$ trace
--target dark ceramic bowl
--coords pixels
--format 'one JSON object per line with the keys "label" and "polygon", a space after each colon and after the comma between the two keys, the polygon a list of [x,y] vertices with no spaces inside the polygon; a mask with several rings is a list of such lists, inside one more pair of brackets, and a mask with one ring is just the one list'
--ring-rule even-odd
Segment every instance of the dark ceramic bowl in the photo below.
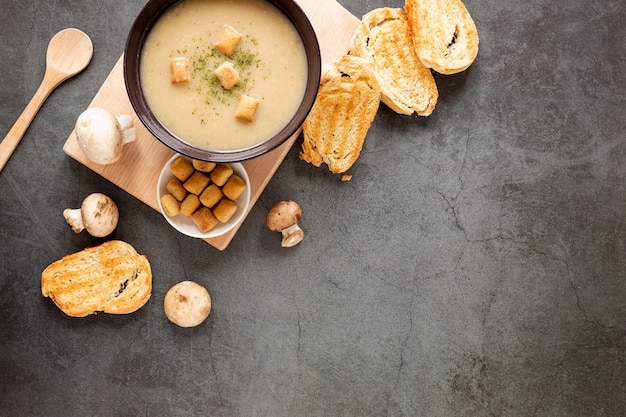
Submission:
{"label": "dark ceramic bowl", "polygon": [[288,17],[299,33],[305,48],[308,67],[308,75],[305,93],[299,108],[291,120],[275,135],[256,145],[244,149],[224,151],[202,149],[189,144],[167,129],[152,112],[142,91],[140,75],[140,60],[144,43],[151,29],[164,12],[181,0],[149,0],[140,12],[132,26],[126,43],[123,66],[124,78],[127,92],[134,111],[145,126],[158,140],[175,151],[191,158],[215,162],[239,162],[265,154],[283,143],[299,129],[314,103],[319,85],[321,73],[321,59],[318,41],[311,23],[301,8],[292,0],[268,0]]}

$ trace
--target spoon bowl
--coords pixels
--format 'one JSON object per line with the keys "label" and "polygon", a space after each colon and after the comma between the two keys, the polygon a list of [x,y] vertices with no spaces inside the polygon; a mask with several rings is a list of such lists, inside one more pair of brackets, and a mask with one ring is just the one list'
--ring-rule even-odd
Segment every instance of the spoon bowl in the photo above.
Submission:
{"label": "spoon bowl", "polygon": [[62,75],[66,75],[66,79],[84,70],[90,62],[93,54],[93,46],[90,38],[83,32],[74,28],[69,28],[59,32],[50,40],[46,55],[46,70],[50,69],[58,73],[60,78]]}

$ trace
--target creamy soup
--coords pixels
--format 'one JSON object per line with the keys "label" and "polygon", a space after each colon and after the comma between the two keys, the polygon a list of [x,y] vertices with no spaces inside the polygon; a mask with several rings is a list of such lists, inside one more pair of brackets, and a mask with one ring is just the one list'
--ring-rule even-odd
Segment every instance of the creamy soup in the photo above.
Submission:
{"label": "creamy soup", "polygon": [[[141,83],[148,104],[155,115],[170,131],[185,141],[202,149],[226,151],[251,147],[273,136],[291,120],[304,97],[307,75],[307,60],[303,44],[293,24],[275,6],[263,0],[183,0],[166,12],[156,23],[146,40],[140,62]],[[214,48],[226,24],[242,35],[232,55],[227,55]],[[230,89],[225,89],[213,71],[226,62],[230,62],[240,81]],[[241,94],[259,101],[252,122],[235,116]],[[172,82],[169,63],[175,59],[187,60],[189,78],[188,82]]]}

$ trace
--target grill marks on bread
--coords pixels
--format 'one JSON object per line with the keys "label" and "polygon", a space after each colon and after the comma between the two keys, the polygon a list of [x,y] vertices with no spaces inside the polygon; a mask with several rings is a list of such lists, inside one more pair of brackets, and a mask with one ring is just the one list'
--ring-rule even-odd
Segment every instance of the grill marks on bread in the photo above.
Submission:
{"label": "grill marks on bread", "polygon": [[[464,70],[472,64],[478,52],[478,36],[474,22],[461,0],[406,0],[404,8],[378,8],[364,15],[350,41],[349,53],[338,60],[323,74],[315,103],[303,125],[304,140],[299,158],[316,166],[326,163],[332,173],[344,173],[351,167],[359,156],[367,133],[373,121],[381,101],[399,114],[429,116],[434,109],[439,95],[432,70],[445,74],[453,74]],[[352,175],[343,175],[342,180],[348,180]]]}
{"label": "grill marks on bread", "polygon": [[300,158],[318,167],[323,163],[327,164],[330,171],[334,173],[342,173],[348,170],[359,156],[368,130],[374,119],[380,103],[380,88],[369,61],[355,56],[344,55],[331,66],[327,67],[322,77],[317,97],[312,109],[303,125],[303,134],[304,138]]}
{"label": "grill marks on bread", "polygon": [[435,107],[438,97],[438,90],[433,76],[430,69],[423,65],[416,54],[410,32],[409,23],[404,9],[384,7],[372,11],[363,16],[350,42],[350,54],[364,58],[372,62],[374,71],[382,92],[381,101],[397,113],[409,115],[416,113],[421,116],[427,116],[431,114]]}
{"label": "grill marks on bread", "polygon": [[51,298],[56,305],[69,316],[82,317],[100,311],[113,314],[126,314],[137,310],[147,302],[151,295],[152,281],[151,269],[146,257],[138,254],[132,246],[125,242],[114,240],[67,256],[47,267],[42,274],[42,295]]}

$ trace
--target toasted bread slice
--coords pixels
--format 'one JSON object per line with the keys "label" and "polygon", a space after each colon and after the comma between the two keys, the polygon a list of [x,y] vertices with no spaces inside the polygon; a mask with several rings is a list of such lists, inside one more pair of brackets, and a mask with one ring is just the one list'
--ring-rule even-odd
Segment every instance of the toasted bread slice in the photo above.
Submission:
{"label": "toasted bread slice", "polygon": [[472,64],[478,53],[479,36],[474,21],[461,0],[406,0],[405,7],[413,40],[417,55],[424,65],[442,74],[454,74],[465,70]]}
{"label": "toasted bread slice", "polygon": [[342,173],[348,170],[359,157],[365,138],[379,108],[381,95],[380,87],[372,69],[372,62],[356,56],[344,55],[326,69],[322,76],[318,93],[311,111],[303,123],[303,143],[299,158],[318,167],[325,162],[332,173]]}
{"label": "toasted bread slice", "polygon": [[113,314],[127,314],[135,311],[144,305],[150,298],[152,287],[152,275],[150,265],[146,257],[138,254],[130,244],[119,240],[112,240],[95,247],[91,247],[67,256],[49,265],[42,273],[41,287],[43,296],[51,298],[56,305],[69,316],[83,317],[100,311]]}
{"label": "toasted bread slice", "polygon": [[380,100],[397,113],[409,115],[416,113],[422,116],[429,116],[434,109],[438,98],[438,92],[436,83],[430,69],[424,66],[417,56],[410,33],[407,18],[404,9],[384,7],[372,11],[364,15],[350,42],[350,54],[358,56],[372,61],[375,74],[380,85],[382,96]]}

